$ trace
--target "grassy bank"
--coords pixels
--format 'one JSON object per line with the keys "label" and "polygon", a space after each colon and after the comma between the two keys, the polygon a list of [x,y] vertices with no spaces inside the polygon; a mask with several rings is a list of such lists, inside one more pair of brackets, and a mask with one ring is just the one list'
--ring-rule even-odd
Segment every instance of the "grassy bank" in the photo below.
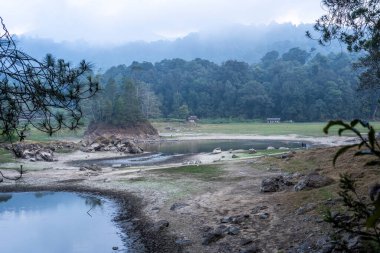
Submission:
{"label": "grassy bank", "polygon": [[[325,136],[322,130],[326,124],[325,122],[301,123],[286,123],[272,124],[252,122],[226,123],[211,124],[209,123],[199,123],[195,125],[177,122],[153,122],[153,126],[158,129],[161,134],[191,134],[189,133],[198,134],[217,134],[236,135],[240,134],[245,135],[262,135],[266,136],[273,135],[285,135],[294,134],[304,136],[311,136],[316,137]],[[336,134],[338,128],[332,128],[330,131],[331,135]],[[380,129],[380,122],[373,123],[376,129]],[[365,131],[365,129],[359,129],[360,130]]]}

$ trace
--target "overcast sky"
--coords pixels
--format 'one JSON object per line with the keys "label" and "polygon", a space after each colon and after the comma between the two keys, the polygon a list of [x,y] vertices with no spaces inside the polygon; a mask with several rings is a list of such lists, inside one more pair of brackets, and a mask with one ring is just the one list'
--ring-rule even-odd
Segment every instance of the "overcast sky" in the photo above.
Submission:
{"label": "overcast sky", "polygon": [[4,20],[9,31],[14,34],[21,34],[34,37],[47,38],[57,41],[83,41],[93,44],[104,44],[108,43],[119,44],[128,41],[144,40],[149,41],[161,39],[172,39],[184,36],[191,32],[214,30],[219,30],[235,24],[243,24],[247,25],[291,22],[295,24],[314,22],[323,12],[320,4],[321,0],[0,0],[0,15]]}

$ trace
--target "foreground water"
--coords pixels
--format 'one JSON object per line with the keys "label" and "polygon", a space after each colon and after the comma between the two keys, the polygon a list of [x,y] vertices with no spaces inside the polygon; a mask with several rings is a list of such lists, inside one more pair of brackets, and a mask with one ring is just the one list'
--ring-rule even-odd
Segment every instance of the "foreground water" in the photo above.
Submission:
{"label": "foreground water", "polygon": [[111,219],[117,208],[112,201],[106,199],[85,194],[81,194],[64,192],[29,192],[25,193],[0,193],[0,253],[7,253],[96,253],[119,252],[128,252],[121,238],[121,231]]}

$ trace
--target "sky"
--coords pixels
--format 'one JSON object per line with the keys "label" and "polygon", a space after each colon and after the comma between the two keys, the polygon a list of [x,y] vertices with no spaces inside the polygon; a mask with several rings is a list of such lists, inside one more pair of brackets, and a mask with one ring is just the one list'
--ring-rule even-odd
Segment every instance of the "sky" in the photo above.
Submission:
{"label": "sky", "polygon": [[42,38],[51,39],[57,42],[83,42],[95,45],[112,44],[116,45],[132,41],[153,41],[163,39],[174,39],[185,36],[192,32],[197,32],[218,30],[235,25],[257,25],[268,24],[273,22],[282,23],[290,22],[294,24],[307,23],[312,23],[324,13],[321,7],[320,0],[0,0],[0,15],[3,19],[10,33],[20,35]]}

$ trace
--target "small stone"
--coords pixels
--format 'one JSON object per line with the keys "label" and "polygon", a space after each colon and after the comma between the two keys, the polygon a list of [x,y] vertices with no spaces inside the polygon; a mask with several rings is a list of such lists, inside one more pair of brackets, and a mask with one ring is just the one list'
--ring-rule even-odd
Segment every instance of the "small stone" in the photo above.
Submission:
{"label": "small stone", "polygon": [[242,238],[240,244],[242,246],[244,246],[252,243],[254,241],[252,239],[246,238]]}
{"label": "small stone", "polygon": [[232,235],[236,235],[240,233],[240,229],[238,227],[232,226],[227,229],[227,234]]}
{"label": "small stone", "polygon": [[268,219],[270,215],[268,215],[270,214],[265,212],[263,213],[259,213],[258,215],[260,219]]}
{"label": "small stone", "polygon": [[180,209],[184,207],[189,206],[189,204],[181,203],[174,203],[170,208],[171,211],[173,211],[177,209]]}
{"label": "small stone", "polygon": [[188,239],[178,239],[174,242],[178,245],[183,246],[191,245],[192,243],[192,241]]}
{"label": "small stone", "polygon": [[297,208],[296,214],[298,215],[302,215],[310,211],[311,211],[316,208],[317,205],[313,203],[310,203],[306,204],[307,205],[300,207],[298,210]]}
{"label": "small stone", "polygon": [[219,221],[222,223],[229,223],[231,221],[230,217],[224,217]]}
{"label": "small stone", "polygon": [[154,230],[157,231],[163,230],[164,228],[169,227],[169,222],[166,220],[161,220],[157,222],[156,222],[153,227]]}
{"label": "small stone", "polygon": [[208,245],[219,240],[224,237],[224,236],[223,232],[222,232],[218,230],[215,230],[217,231],[207,233],[204,237],[205,237],[202,243],[202,245]]}
{"label": "small stone", "polygon": [[255,253],[259,252],[257,247],[253,245],[248,248],[239,250],[241,251],[239,252],[241,253]]}
{"label": "small stone", "polygon": [[113,245],[112,250],[116,250],[115,251],[119,249],[117,246],[114,246]]}

